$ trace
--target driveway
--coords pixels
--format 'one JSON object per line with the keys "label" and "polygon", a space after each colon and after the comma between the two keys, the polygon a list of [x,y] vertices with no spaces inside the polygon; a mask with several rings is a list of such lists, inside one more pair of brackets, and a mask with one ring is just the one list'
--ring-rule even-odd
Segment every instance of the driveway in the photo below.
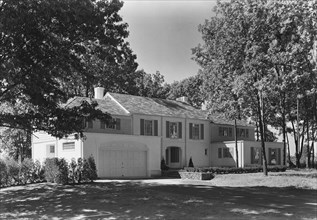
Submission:
{"label": "driveway", "polygon": [[163,179],[155,180],[100,180],[95,183],[71,186],[63,186],[46,183],[0,189],[0,218],[7,219],[17,218],[36,219],[304,219],[317,219],[317,191],[304,189],[268,187],[225,187],[211,186],[208,181],[184,181],[177,179]]}

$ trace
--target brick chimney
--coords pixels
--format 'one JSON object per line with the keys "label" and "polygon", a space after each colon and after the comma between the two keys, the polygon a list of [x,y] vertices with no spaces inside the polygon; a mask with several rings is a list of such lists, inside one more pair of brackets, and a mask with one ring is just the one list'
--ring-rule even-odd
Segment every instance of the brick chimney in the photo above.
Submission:
{"label": "brick chimney", "polygon": [[94,90],[94,98],[97,99],[103,99],[104,95],[105,88],[101,87],[95,87]]}

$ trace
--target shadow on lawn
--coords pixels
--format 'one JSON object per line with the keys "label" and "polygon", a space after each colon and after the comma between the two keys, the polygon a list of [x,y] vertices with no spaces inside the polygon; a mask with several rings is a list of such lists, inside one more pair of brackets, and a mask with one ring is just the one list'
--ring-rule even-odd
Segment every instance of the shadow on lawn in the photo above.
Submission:
{"label": "shadow on lawn", "polygon": [[14,187],[0,190],[0,218],[42,218],[46,219],[57,218],[63,219],[68,218],[81,219],[85,218],[110,219],[227,219],[242,219],[254,217],[258,219],[278,218],[285,219],[315,219],[317,212],[316,190],[309,190],[289,188],[245,187],[218,187],[202,185],[163,185],[147,184],[140,181],[114,182],[69,186],[63,186],[51,184],[36,184],[20,187]]}

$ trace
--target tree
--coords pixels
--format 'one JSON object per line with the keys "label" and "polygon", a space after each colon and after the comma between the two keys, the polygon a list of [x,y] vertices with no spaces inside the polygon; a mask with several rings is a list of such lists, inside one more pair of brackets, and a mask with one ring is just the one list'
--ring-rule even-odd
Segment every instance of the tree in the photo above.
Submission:
{"label": "tree", "polygon": [[140,71],[136,71],[134,80],[135,82],[135,91],[130,93],[131,94],[145,97],[158,98],[165,99],[169,90],[169,86],[165,83],[164,76],[160,74],[159,70],[154,74],[149,74],[147,73],[143,70],[138,70]]}
{"label": "tree", "polygon": [[125,39],[128,35],[127,25],[117,13],[124,4],[117,0],[109,1],[103,0],[99,1],[89,0],[62,0],[50,1],[30,0],[26,1],[18,0],[2,0],[0,4],[0,101],[2,105],[15,105],[19,102],[28,107],[18,114],[8,111],[0,113],[0,126],[6,126],[30,131],[42,130],[59,137],[75,132],[82,133],[81,121],[85,118],[97,117],[106,121],[109,120],[110,116],[96,109],[97,104],[93,102],[83,102],[81,106],[71,108],[60,104],[74,95],[82,95],[89,96],[92,89],[95,85],[102,85],[110,91],[126,91],[129,83],[133,83],[134,72],[136,68],[135,57]]}
{"label": "tree", "polygon": [[[306,82],[316,82],[316,72],[314,72],[310,57],[312,45],[316,34],[316,20],[313,16],[317,4],[313,1],[296,1],[289,3],[277,1],[251,1],[247,0],[241,1],[233,0],[229,2],[217,3],[216,16],[205,22],[199,29],[203,36],[204,44],[193,49],[196,61],[202,66],[204,75],[204,91],[209,99],[210,109],[227,114],[227,117],[251,117],[258,123],[260,132],[264,166],[264,172],[267,176],[266,167],[265,145],[267,125],[275,122],[274,118],[282,116],[282,127],[285,135],[287,105],[294,106],[294,96],[307,89]],[[313,87],[317,85],[313,83]]]}
{"label": "tree", "polygon": [[175,99],[184,96],[188,97],[188,103],[195,107],[200,108],[201,106],[204,101],[204,97],[202,96],[201,89],[203,82],[202,78],[200,74],[197,74],[197,75],[189,77],[180,81],[176,81],[171,84],[170,85],[170,90],[168,94],[167,98],[171,99]]}

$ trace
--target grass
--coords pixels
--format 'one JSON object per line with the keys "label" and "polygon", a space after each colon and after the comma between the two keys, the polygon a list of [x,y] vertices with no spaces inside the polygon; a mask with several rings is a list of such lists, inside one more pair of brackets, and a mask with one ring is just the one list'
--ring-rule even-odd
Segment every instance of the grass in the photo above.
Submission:
{"label": "grass", "polygon": [[301,172],[292,171],[283,173],[269,173],[269,177],[264,177],[262,173],[250,174],[239,174],[217,175],[212,181],[185,181],[178,179],[119,180],[100,180],[95,183],[71,186],[65,186],[47,183],[5,188],[0,190],[0,218],[7,219],[17,218],[21,219],[271,219],[316,219],[317,209],[317,203],[316,178],[298,174]]}

